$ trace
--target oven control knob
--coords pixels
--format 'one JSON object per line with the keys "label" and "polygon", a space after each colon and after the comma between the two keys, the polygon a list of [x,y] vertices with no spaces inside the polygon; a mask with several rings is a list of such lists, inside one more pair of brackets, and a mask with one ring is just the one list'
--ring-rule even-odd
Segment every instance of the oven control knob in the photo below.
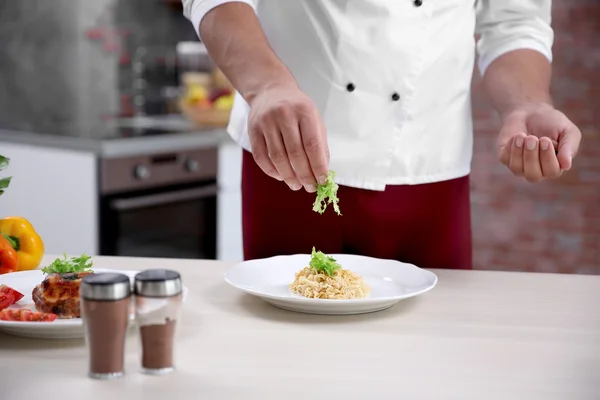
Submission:
{"label": "oven control knob", "polygon": [[191,159],[187,159],[185,162],[185,167],[186,171],[191,172],[196,172],[200,169],[200,165],[197,160]]}
{"label": "oven control knob", "polygon": [[134,175],[137,179],[144,180],[149,178],[150,176],[150,171],[147,166],[141,165],[137,165],[139,166],[136,166],[134,171]]}

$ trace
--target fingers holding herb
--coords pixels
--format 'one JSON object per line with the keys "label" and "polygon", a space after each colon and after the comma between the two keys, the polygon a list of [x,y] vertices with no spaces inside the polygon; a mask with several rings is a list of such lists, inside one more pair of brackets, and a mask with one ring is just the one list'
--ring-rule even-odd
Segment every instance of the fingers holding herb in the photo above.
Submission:
{"label": "fingers holding herb", "polygon": [[299,190],[302,186],[297,177],[288,155],[282,134],[280,132],[278,127],[271,127],[267,128],[263,128],[268,149],[270,159],[277,171],[279,175],[292,190]]}
{"label": "fingers holding herb", "polygon": [[290,187],[294,190],[304,187],[305,190],[310,193],[315,192],[317,188],[317,183],[315,178],[313,175],[307,154],[304,150],[299,124],[292,124],[287,127],[287,134],[283,136],[284,143],[290,162],[293,167],[293,170],[301,186]]}
{"label": "fingers holding herb", "polygon": [[250,101],[250,113],[248,121],[249,135],[253,154],[256,162],[263,171],[270,176],[284,181],[293,190],[299,190],[303,187],[310,192],[315,192],[317,182],[323,182],[328,170],[328,153],[326,132],[322,120],[314,103],[296,84],[292,83],[275,86],[262,91]]}
{"label": "fingers holding herb", "polygon": [[[302,144],[310,165],[311,177],[312,183],[325,184],[328,174],[330,157],[325,126],[316,109],[309,110],[308,114],[301,118],[299,122],[302,140]],[[315,192],[313,190],[308,192]]]}

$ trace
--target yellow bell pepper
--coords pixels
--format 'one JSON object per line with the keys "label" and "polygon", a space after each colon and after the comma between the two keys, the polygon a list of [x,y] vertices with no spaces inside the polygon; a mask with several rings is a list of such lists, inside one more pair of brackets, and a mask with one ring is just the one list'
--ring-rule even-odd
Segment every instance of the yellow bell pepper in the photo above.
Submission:
{"label": "yellow bell pepper", "polygon": [[19,263],[18,268],[19,271],[36,269],[40,264],[44,253],[44,244],[41,238],[35,230],[32,224],[23,217],[12,217],[0,218],[0,234],[6,238],[11,244],[17,253]]}

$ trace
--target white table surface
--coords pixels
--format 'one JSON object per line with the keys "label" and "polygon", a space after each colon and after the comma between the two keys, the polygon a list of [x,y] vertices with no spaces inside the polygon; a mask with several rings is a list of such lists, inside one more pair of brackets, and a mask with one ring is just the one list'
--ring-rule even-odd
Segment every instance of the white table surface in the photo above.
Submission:
{"label": "white table surface", "polygon": [[58,341],[17,338],[0,334],[0,400],[36,400],[45,398],[89,400],[219,399],[358,399],[381,400],[391,399],[530,400],[575,400],[600,399],[600,277],[476,271],[436,271],[440,282],[433,291],[414,299],[404,301],[389,310],[367,315],[335,317],[298,314],[277,309],[258,299],[229,287],[222,279],[222,273],[230,264],[219,262],[95,257],[97,268],[138,270],[161,267],[179,270],[189,291],[177,337],[176,356],[177,372],[169,376],[155,377],[140,374],[137,338],[134,330],[127,341],[126,376],[118,381],[95,381],[87,378],[87,352],[82,340]]}

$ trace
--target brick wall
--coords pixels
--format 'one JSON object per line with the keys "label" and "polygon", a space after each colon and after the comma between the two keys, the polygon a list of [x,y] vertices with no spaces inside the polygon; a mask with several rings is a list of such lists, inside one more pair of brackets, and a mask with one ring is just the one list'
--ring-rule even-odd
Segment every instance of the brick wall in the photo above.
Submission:
{"label": "brick wall", "polygon": [[556,107],[566,113],[579,127],[583,134],[583,141],[573,169],[555,181],[531,184],[513,177],[496,159],[495,142],[499,121],[482,92],[478,76],[473,81],[473,98],[476,136],[472,178],[473,225],[474,233],[474,262],[477,269],[600,274],[600,0],[554,0],[553,13],[553,25],[555,32],[553,93]]}

